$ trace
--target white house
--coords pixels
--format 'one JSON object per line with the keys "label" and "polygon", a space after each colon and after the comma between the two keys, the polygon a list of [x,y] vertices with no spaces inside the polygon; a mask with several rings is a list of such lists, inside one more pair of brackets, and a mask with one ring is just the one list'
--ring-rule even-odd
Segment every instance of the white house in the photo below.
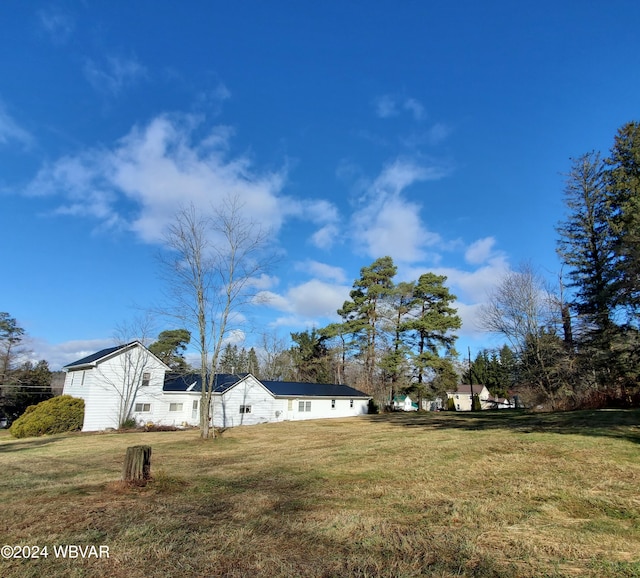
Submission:
{"label": "white house", "polygon": [[[130,416],[138,423],[153,423],[157,425],[196,426],[200,423],[201,379],[199,374],[176,375],[170,373],[169,368],[138,342],[103,350],[66,366],[64,393],[85,399],[85,419],[83,431],[94,431],[118,427],[124,389],[135,390],[135,395],[130,401]],[[217,374],[215,378],[212,406],[213,424],[217,427],[229,427],[279,421],[355,416],[368,413],[369,396],[346,385],[320,384],[259,380],[251,374]],[[133,366],[130,359],[143,360]]]}
{"label": "white house", "polygon": [[119,427],[121,421],[144,400],[161,397],[166,372],[170,369],[137,340],[128,344],[105,349],[83,358],[64,367],[66,371],[63,394],[85,399],[85,413],[83,431],[93,431]]}
{"label": "white house", "polygon": [[473,396],[478,395],[482,410],[493,409],[508,409],[516,406],[512,402],[504,398],[497,398],[492,396],[486,386],[482,385],[476,385],[462,384],[458,386],[456,391],[447,391],[447,395],[448,399],[453,399],[457,411],[470,411],[472,407],[471,390],[473,387]]}
{"label": "white house", "polygon": [[491,396],[485,385],[479,385],[459,384],[456,391],[447,391],[447,397],[454,400],[455,407],[457,411],[471,411],[472,407],[472,396],[471,391],[473,388],[473,396],[478,395],[482,409],[488,409],[487,401]]}
{"label": "white house", "polygon": [[393,397],[392,406],[395,411],[418,411],[418,403],[413,401],[409,395],[399,394]]}

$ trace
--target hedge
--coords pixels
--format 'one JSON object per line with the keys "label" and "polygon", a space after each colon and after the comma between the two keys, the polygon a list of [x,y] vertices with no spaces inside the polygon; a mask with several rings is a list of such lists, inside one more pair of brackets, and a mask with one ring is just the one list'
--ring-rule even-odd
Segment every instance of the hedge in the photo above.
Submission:
{"label": "hedge", "polygon": [[84,400],[67,395],[62,395],[44,401],[36,405],[29,406],[22,415],[10,426],[9,431],[14,437],[19,438],[36,436],[81,430],[84,418]]}

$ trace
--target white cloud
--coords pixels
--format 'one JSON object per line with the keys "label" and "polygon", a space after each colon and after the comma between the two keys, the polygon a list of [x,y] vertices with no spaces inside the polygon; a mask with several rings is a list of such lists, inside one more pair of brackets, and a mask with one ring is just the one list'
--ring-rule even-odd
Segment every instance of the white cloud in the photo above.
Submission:
{"label": "white cloud", "polygon": [[296,270],[308,273],[311,276],[329,280],[339,283],[343,283],[346,281],[346,277],[344,269],[316,261],[312,260],[306,260],[295,265]]}
{"label": "white cloud", "polygon": [[[257,173],[246,156],[228,157],[228,131],[214,130],[200,140],[194,140],[193,133],[202,123],[201,118],[187,115],[177,116],[164,115],[155,118],[145,126],[137,127],[110,148],[92,149],[77,155],[65,157],[42,168],[24,192],[33,195],[60,195],[64,200],[57,212],[98,219],[102,225],[125,227],[133,231],[145,242],[159,242],[167,225],[172,222],[179,207],[191,204],[205,211],[224,200],[228,195],[237,196],[244,205],[245,217],[276,233],[284,219],[292,215],[304,217],[304,210],[280,194],[285,178],[284,172]],[[316,203],[314,219],[332,212]]]}
{"label": "white cloud", "polygon": [[33,142],[33,138],[30,133],[20,126],[9,114],[6,110],[4,104],[0,100],[0,144],[7,144],[12,141],[18,142],[19,143],[26,147],[30,146]]}
{"label": "white cloud", "polygon": [[250,280],[250,285],[254,287],[259,290],[266,290],[274,287],[279,284],[279,280],[277,277],[268,275],[263,273],[258,277],[256,277]]}
{"label": "white cloud", "polygon": [[360,199],[361,205],[352,215],[352,233],[357,245],[361,247],[366,254],[373,258],[389,255],[399,262],[415,262],[426,258],[425,248],[434,246],[442,240],[438,234],[429,231],[420,216],[421,208],[419,204],[405,198],[402,193],[408,187],[418,182],[439,179],[447,173],[440,167],[420,164],[412,160],[399,159],[386,166]]}
{"label": "white cloud", "polygon": [[110,56],[106,58],[106,62],[101,66],[91,59],[87,59],[84,66],[84,74],[88,81],[95,90],[113,96],[118,96],[124,88],[132,85],[142,79],[146,78],[148,74],[146,67],[139,62],[136,58],[127,58]]}
{"label": "white cloud", "polygon": [[492,254],[493,247],[495,244],[495,238],[491,237],[485,237],[487,238],[480,239],[471,244],[465,253],[465,261],[470,264],[475,265],[484,263]]}
{"label": "white cloud", "polygon": [[333,317],[349,296],[351,288],[343,285],[330,283],[316,279],[312,279],[304,283],[292,287],[283,295],[270,292],[266,292],[268,307],[296,316],[298,318],[312,319]]}
{"label": "white cloud", "polygon": [[338,225],[330,224],[322,227],[312,234],[309,241],[317,248],[327,250],[331,249],[339,238],[340,235]]}
{"label": "white cloud", "polygon": [[30,341],[29,346],[36,354],[32,360],[35,362],[42,359],[46,359],[52,371],[57,371],[66,365],[103,349],[114,346],[114,340],[109,338],[102,339],[76,340],[53,344],[33,337]]}
{"label": "white cloud", "polygon": [[459,269],[442,267],[432,269],[435,274],[447,276],[447,284],[451,287],[458,298],[468,303],[472,303],[485,302],[487,297],[491,291],[510,268],[507,258],[504,254],[498,254],[488,260],[486,264],[474,270],[470,271]]}

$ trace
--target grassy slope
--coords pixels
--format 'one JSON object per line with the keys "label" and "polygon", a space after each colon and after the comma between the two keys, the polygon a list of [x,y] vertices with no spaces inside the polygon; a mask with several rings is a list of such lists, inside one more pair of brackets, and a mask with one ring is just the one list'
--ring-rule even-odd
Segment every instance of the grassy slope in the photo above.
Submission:
{"label": "grassy slope", "polygon": [[[503,413],[369,416],[365,418],[273,424],[228,430],[221,441],[201,442],[196,431],[127,434],[63,435],[18,441],[0,433],[0,533],[2,544],[41,545],[70,544],[110,546],[109,560],[0,560],[0,575],[25,577],[74,576],[146,577],[151,576],[531,576],[640,576],[640,411],[607,411],[541,415]],[[151,444],[154,481],[145,488],[123,488],[117,481],[127,445]]]}

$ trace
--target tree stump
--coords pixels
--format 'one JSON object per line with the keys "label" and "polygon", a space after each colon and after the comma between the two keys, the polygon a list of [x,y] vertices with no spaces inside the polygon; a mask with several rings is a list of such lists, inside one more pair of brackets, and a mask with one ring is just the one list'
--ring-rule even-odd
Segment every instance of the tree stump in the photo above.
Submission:
{"label": "tree stump", "polygon": [[145,485],[151,478],[150,472],[151,466],[151,446],[134,446],[127,448],[122,474],[122,481],[139,485]]}

